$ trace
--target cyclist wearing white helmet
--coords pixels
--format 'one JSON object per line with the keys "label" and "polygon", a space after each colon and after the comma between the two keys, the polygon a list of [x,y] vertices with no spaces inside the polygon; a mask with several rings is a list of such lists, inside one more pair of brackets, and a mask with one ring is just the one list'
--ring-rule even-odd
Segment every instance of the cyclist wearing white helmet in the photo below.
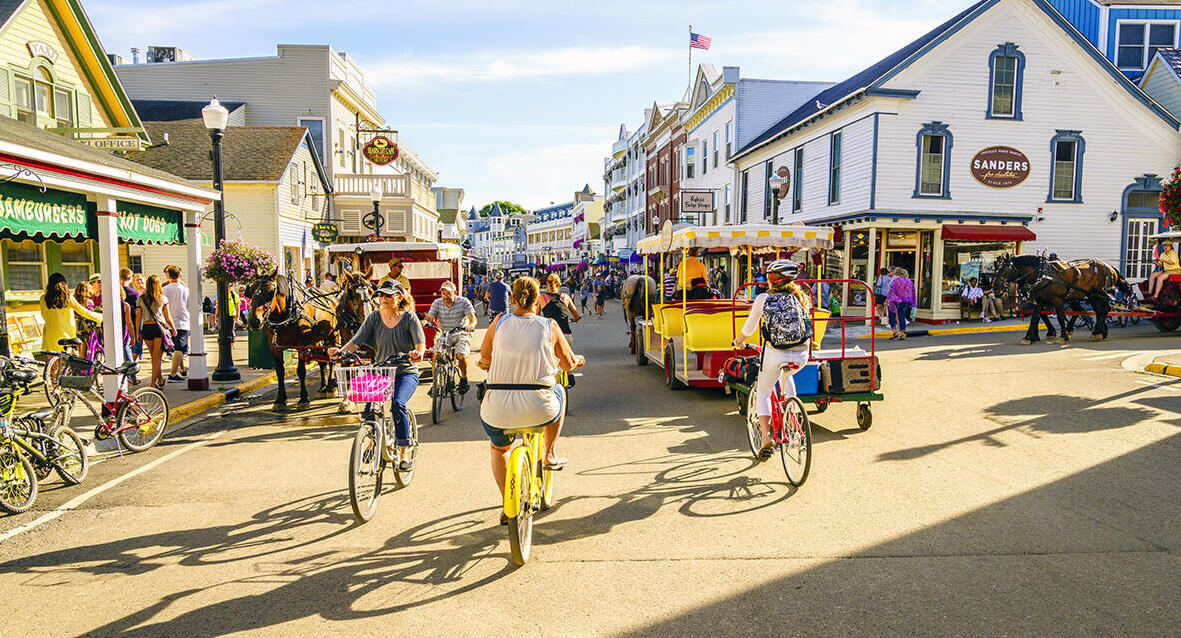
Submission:
{"label": "cyclist wearing white helmet", "polygon": [[[807,290],[794,282],[800,272],[800,266],[792,260],[780,259],[769,264],[766,269],[770,290],[757,296],[754,301],[749,316],[734,343],[735,347],[739,347],[762,326],[764,345],[756,389],[757,412],[762,432],[762,446],[758,456],[761,461],[766,461],[773,454],[774,444],[770,433],[771,395],[784,365],[794,363],[801,367],[806,363],[811,335],[810,310],[812,302]],[[783,369],[782,397],[796,396],[795,387],[791,377],[797,370]]]}

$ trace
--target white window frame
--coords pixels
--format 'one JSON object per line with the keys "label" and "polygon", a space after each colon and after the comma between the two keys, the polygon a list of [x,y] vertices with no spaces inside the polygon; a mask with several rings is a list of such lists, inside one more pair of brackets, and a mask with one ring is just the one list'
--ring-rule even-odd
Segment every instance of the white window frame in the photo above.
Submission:
{"label": "white window frame", "polygon": [[[1121,71],[1144,71],[1152,60],[1149,54],[1151,47],[1157,45],[1150,45],[1151,25],[1172,25],[1174,29],[1174,40],[1171,47],[1177,47],[1181,33],[1181,20],[1147,20],[1130,19],[1117,21],[1117,25],[1114,43],[1113,61]],[[1120,35],[1124,25],[1145,25],[1144,41],[1141,46],[1142,54],[1142,65],[1138,67],[1127,67],[1119,65],[1119,53],[1121,45]]]}
{"label": "white window frame", "polygon": [[[308,128],[301,123],[308,121],[319,121],[321,133],[317,148],[322,149],[321,158],[322,165],[326,164],[331,167],[331,162],[328,157],[327,138],[329,134],[327,118],[314,116],[308,117],[297,117],[296,125],[304,128]],[[315,154],[317,146],[314,142],[311,149]],[[309,129],[308,138],[314,137]]]}
{"label": "white window frame", "polygon": [[[45,287],[46,275],[46,267],[45,244],[30,240],[17,241],[9,239],[3,239],[4,245],[5,256],[8,260],[7,264],[9,272],[13,266],[36,266],[40,271],[40,284],[38,288],[34,289],[43,291]],[[25,242],[23,241],[28,241],[34,244],[40,258],[38,262],[24,261],[13,261],[11,253],[14,246]],[[12,278],[10,273],[5,284],[13,290],[19,290],[12,287]]]}
{"label": "white window frame", "polygon": [[[67,267],[74,268],[86,267],[86,280],[94,273],[94,254],[95,246],[87,240],[64,240],[59,243],[63,245],[68,241],[78,245],[83,249],[85,256],[83,261],[67,261],[65,251],[60,251],[61,263],[63,270]],[[80,283],[81,280],[73,283]]]}
{"label": "white window frame", "polygon": [[733,132],[733,120],[726,122],[725,129],[726,153],[726,158],[729,159],[732,154]]}

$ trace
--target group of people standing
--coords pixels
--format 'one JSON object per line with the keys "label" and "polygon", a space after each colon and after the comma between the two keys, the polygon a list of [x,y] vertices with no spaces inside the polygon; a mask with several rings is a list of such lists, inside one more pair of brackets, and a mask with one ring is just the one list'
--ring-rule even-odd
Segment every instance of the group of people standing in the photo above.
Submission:
{"label": "group of people standing", "polygon": [[880,269],[874,288],[875,313],[885,326],[887,321],[892,330],[891,339],[906,340],[906,325],[913,320],[917,301],[915,286],[906,269],[902,267],[891,266]]}
{"label": "group of people standing", "polygon": [[[134,273],[128,267],[120,270],[119,303],[123,326],[122,345],[124,360],[140,361],[146,348],[151,363],[150,384],[161,389],[166,381],[163,372],[163,355],[170,353],[172,360],[167,382],[183,382],[188,374],[184,356],[188,353],[189,328],[188,289],[181,280],[182,269],[170,264],[163,270],[167,282],[162,285],[160,276]],[[60,349],[60,340],[78,338],[82,341],[81,353],[101,352],[102,344],[101,326],[103,302],[100,276],[96,274],[70,291],[66,277],[61,272],[55,272],[48,278],[45,291],[39,301],[40,313],[44,321],[41,350],[48,351]],[[139,380],[132,376],[131,383],[138,384]]]}

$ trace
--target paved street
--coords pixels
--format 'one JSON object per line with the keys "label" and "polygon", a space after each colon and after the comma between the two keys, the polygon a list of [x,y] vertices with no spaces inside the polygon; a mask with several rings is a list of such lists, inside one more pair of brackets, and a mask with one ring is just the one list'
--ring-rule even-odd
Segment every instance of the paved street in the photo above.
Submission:
{"label": "paved street", "polygon": [[0,536],[64,507],[60,516],[0,541],[0,635],[389,635],[836,635],[895,634],[1080,635],[1176,635],[1180,593],[1181,503],[1176,490],[1181,475],[1181,382],[1127,371],[1120,364],[1151,351],[1181,350],[1181,339],[1143,326],[1115,330],[1109,343],[1021,347],[1016,332],[880,342],[886,401],[875,405],[872,430],[858,430],[852,406],[837,405],[813,419],[816,444],[811,476],[799,491],[789,488],[777,457],[762,466],[752,461],[733,399],[712,391],[669,392],[655,367],[638,368],[626,351],[617,302],[608,321],[588,318],[576,326],[575,344],[589,361],[573,392],[572,410],[560,449],[571,463],[557,478],[558,506],[537,518],[533,561],[517,570],[511,561],[474,398],[438,426],[430,426],[425,387],[414,397],[424,443],[414,484],[384,493],[375,520],[356,526],[348,504],[346,469],[355,420],[322,399],[310,413],[275,415],[265,392],[182,431],[148,453],[98,463],[81,487],[48,482],[34,512],[0,519]]}

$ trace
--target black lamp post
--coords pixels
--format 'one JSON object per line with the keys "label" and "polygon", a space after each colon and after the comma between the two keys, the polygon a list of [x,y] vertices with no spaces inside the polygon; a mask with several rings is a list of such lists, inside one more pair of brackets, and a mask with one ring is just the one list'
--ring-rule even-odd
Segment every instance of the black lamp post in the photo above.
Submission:
{"label": "black lamp post", "polygon": [[373,207],[373,211],[365,216],[363,220],[364,226],[373,230],[373,234],[379,234],[384,222],[380,212],[380,204],[383,194],[382,190],[375,184],[369,194]]}
{"label": "black lamp post", "polygon": [[780,188],[790,180],[783,177],[775,175],[767,179],[771,190],[770,194],[773,200],[772,225],[778,225],[779,221],[779,209],[781,201],[779,195]]}
{"label": "black lamp post", "polygon": [[[214,204],[215,247],[220,248],[225,239],[224,187],[221,154],[221,144],[228,121],[228,112],[215,97],[210,104],[202,108],[202,117],[205,125],[211,136],[212,144],[211,156],[214,188],[222,195]],[[217,287],[218,333],[218,364],[211,377],[214,382],[236,381],[241,379],[241,374],[233,362],[232,345],[233,320],[230,316],[228,303],[229,291],[229,282],[219,281]]]}

